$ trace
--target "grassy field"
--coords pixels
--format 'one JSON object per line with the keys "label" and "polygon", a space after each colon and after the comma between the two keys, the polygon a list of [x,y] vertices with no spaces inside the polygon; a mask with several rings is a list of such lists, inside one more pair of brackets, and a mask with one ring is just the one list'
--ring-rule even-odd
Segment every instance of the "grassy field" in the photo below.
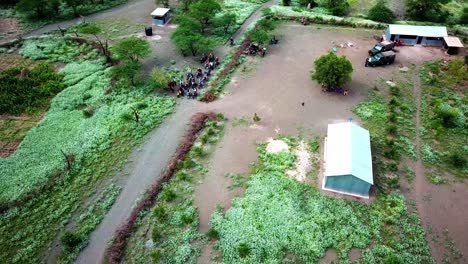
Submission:
{"label": "grassy field", "polygon": [[[111,185],[109,180],[124,163],[132,148],[138,144],[146,133],[160,124],[165,117],[173,111],[175,104],[174,98],[151,96],[152,87],[144,86],[132,89],[118,84],[112,87],[110,83],[110,67],[96,52],[86,45],[78,45],[57,36],[29,40],[25,42],[21,54],[33,60],[45,60],[66,64],[60,71],[64,76],[66,88],[53,99],[49,110],[38,126],[28,132],[20,147],[14,155],[5,159],[0,159],[0,169],[2,173],[0,177],[0,200],[3,206],[22,204],[0,214],[0,259],[13,263],[38,263],[43,258],[43,254],[60,231],[71,221],[77,223],[71,231],[75,233],[81,243],[77,243],[68,253],[72,254],[87,241],[90,233],[102,218],[114,196],[118,194],[116,188],[106,187]],[[141,122],[135,122],[132,115],[133,109],[137,109]],[[95,193],[100,184],[103,190],[112,189],[104,194]],[[64,163],[64,153],[71,162],[71,167]],[[92,197],[97,197],[96,205],[92,207],[94,201]]]}
{"label": "grassy field", "polygon": [[[196,259],[200,252],[200,245],[206,241],[205,237],[198,232],[199,219],[197,210],[193,205],[193,198],[194,186],[201,182],[207,172],[207,165],[208,159],[216,144],[223,135],[224,121],[209,121],[200,133],[198,138],[191,150],[188,158],[181,163],[175,175],[165,187],[158,197],[156,204],[146,216],[142,217],[138,230],[129,241],[126,253],[125,262],[134,263],[147,263],[151,262],[158,263],[195,263]],[[151,249],[146,248],[147,241],[151,241]]]}
{"label": "grassy field", "polygon": [[421,136],[423,139],[423,143],[421,151],[422,158],[426,165],[433,169],[427,173],[430,180],[436,183],[444,182],[447,173],[452,174],[459,177],[466,178],[468,174],[468,132],[466,128],[467,102],[466,96],[468,80],[468,67],[460,60],[456,60],[448,63],[442,61],[438,61],[426,64],[421,70],[423,98],[422,103],[422,108],[423,128],[421,128]]}
{"label": "grassy field", "polygon": [[[368,204],[324,195],[314,186],[303,184],[287,176],[286,171],[294,168],[296,156],[292,151],[275,154],[265,152],[266,144],[260,144],[258,148],[259,158],[247,182],[247,188],[244,197],[235,199],[232,206],[224,215],[219,211],[213,215],[210,223],[212,238],[217,239],[216,247],[222,252],[222,263],[315,263],[324,256],[326,251],[330,249],[336,251],[339,262],[349,263],[348,256],[352,249],[359,249],[360,257],[355,263],[389,263],[393,260],[397,263],[433,263],[418,216],[406,208],[405,200],[399,192],[391,192],[387,194],[379,193],[373,204]],[[294,138],[283,138],[293,150],[299,142]]]}

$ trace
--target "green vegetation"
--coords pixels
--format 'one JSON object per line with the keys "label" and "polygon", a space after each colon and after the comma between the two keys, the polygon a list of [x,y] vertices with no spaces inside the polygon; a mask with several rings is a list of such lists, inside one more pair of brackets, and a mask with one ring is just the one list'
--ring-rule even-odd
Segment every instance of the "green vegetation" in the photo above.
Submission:
{"label": "green vegetation", "polygon": [[[378,160],[375,168],[377,172],[376,184],[377,188],[381,191],[391,190],[399,185],[400,175],[408,173],[405,168],[401,168],[397,165],[403,156],[415,160],[416,158],[416,148],[413,142],[415,139],[415,127],[413,118],[416,110],[413,87],[411,80],[413,69],[408,72],[410,73],[394,75],[396,86],[390,88],[388,93],[386,92],[388,85],[383,82],[379,83],[380,89],[376,86],[370,94],[368,99],[354,107],[353,112],[360,117],[363,122],[365,128],[369,129],[374,153],[383,157]],[[411,181],[411,175],[407,179]]]}
{"label": "green vegetation", "polygon": [[182,3],[186,12],[176,17],[176,21],[179,25],[172,35],[171,39],[184,56],[190,55],[195,56],[201,53],[206,53],[213,50],[215,46],[226,42],[228,39],[242,24],[265,0],[228,0],[224,1],[222,6],[215,1],[210,0],[206,0],[195,2],[187,0]]}
{"label": "green vegetation", "polygon": [[395,19],[395,15],[393,14],[392,10],[387,7],[384,0],[379,0],[368,12],[368,18],[372,20],[387,23],[393,23]]}
{"label": "green vegetation", "polygon": [[314,61],[315,68],[311,75],[312,80],[316,80],[322,85],[342,87],[347,82],[351,81],[351,77],[353,69],[350,61],[344,56],[340,57],[336,56],[333,52],[329,52],[329,53],[320,57]]}
{"label": "green vegetation", "polygon": [[465,65],[462,60],[454,60],[447,63],[440,61],[428,63],[421,68],[422,89],[422,102],[421,109],[424,132],[421,136],[424,142],[421,149],[421,155],[423,160],[427,166],[432,167],[433,171],[427,173],[437,175],[444,175],[447,171],[459,177],[466,177],[468,170],[468,136],[466,120],[467,111],[467,99],[465,95],[465,88],[468,77],[468,66]]}
{"label": "green vegetation", "polygon": [[120,193],[121,187],[111,183],[100,195],[97,199],[95,203],[88,207],[86,211],[78,217],[76,224],[72,231],[66,231],[61,238],[61,242],[63,246],[59,263],[70,263],[77,258],[81,250],[87,243],[92,232],[102,220]]}
{"label": "green vegetation", "polygon": [[5,113],[18,115],[26,112],[30,113],[47,108],[50,99],[64,88],[63,80],[63,76],[56,73],[52,67],[48,63],[44,62],[35,66],[30,70],[26,68],[10,68],[6,70],[0,71],[0,114],[5,114]]}
{"label": "green vegetation", "polygon": [[[231,207],[224,216],[219,210],[212,215],[210,226],[219,237],[216,247],[223,253],[223,263],[282,263],[292,256],[299,262],[315,263],[324,256],[326,250],[332,248],[338,253],[339,261],[347,263],[350,250],[354,248],[361,249],[362,256],[356,263],[386,263],[390,259],[399,258],[405,263],[434,263],[425,239],[425,234],[416,213],[411,213],[407,210],[403,196],[396,191],[386,195],[380,193],[371,205],[358,202],[326,196],[314,187],[300,183],[286,176],[286,170],[293,168],[296,157],[292,152],[281,152],[277,154],[267,153],[265,149],[267,145],[263,144],[258,147],[259,160],[253,168],[244,197],[234,199]],[[288,145],[293,148],[297,146],[295,139],[288,139]]]}
{"label": "green vegetation", "polygon": [[119,42],[114,46],[112,48],[113,53],[117,59],[128,61],[133,61],[138,62],[142,58],[147,57],[151,52],[150,45],[146,40],[136,37],[129,37]]}
{"label": "green vegetation", "polygon": [[[175,99],[148,95],[153,89],[148,85],[142,85],[134,89],[129,89],[125,82],[119,81],[111,85],[111,67],[91,47],[77,44],[54,35],[46,38],[29,39],[25,42],[21,53],[28,58],[62,62],[66,64],[60,71],[66,88],[55,96],[51,103],[49,110],[38,126],[29,131],[19,148],[13,156],[0,160],[0,200],[2,209],[0,216],[0,258],[15,263],[39,263],[43,252],[67,222],[73,220],[74,214],[86,212],[90,208],[96,208],[79,224],[70,236],[70,245],[76,245],[78,241],[94,228],[97,215],[104,214],[105,208],[100,205],[81,207],[84,201],[96,190],[88,187],[104,185],[103,180],[113,175],[124,163],[132,148],[139,143],[146,133],[161,123],[164,117],[171,113],[175,105]],[[132,118],[133,109],[138,109],[139,122],[135,122]],[[107,202],[112,198],[104,198]],[[10,210],[3,210],[13,206]]]}
{"label": "green vegetation", "polygon": [[415,20],[421,21],[444,22],[448,16],[448,12],[443,10],[441,7],[451,1],[449,0],[428,0],[424,1],[412,0],[407,0],[406,4],[407,6],[407,15],[411,18]]}
{"label": "green vegetation", "polygon": [[20,14],[30,21],[35,21],[37,20],[44,21],[48,20],[53,21],[67,19],[79,16],[80,15],[86,15],[110,8],[121,4],[127,2],[127,0],[108,0],[90,1],[68,0],[21,0],[19,1],[13,0],[11,4],[17,4],[16,7]]}
{"label": "green vegetation", "polygon": [[[135,233],[128,244],[127,253],[125,258],[126,262],[139,263],[148,263],[151,259],[160,261],[164,263],[194,263],[200,252],[200,244],[205,241],[205,237],[198,232],[199,219],[197,210],[193,205],[193,198],[194,186],[199,183],[207,172],[206,165],[206,158],[223,134],[224,121],[208,121],[191,150],[187,159],[179,163],[178,169],[173,177],[164,187],[157,199],[156,204],[149,215],[143,216],[140,222],[139,230]],[[154,249],[148,250],[144,245],[150,238],[154,244]],[[215,230],[211,230],[208,236],[212,239],[216,238]]]}

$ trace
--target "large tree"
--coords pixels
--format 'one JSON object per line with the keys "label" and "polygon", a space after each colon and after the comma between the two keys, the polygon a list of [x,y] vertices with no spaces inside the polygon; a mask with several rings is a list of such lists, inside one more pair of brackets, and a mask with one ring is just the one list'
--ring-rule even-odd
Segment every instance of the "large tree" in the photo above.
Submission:
{"label": "large tree", "polygon": [[448,13],[442,10],[442,6],[451,0],[423,0],[425,1],[417,0],[407,0],[407,15],[411,18],[416,20],[425,21],[441,22],[447,18]]}
{"label": "large tree", "polygon": [[199,1],[191,5],[189,15],[198,21],[200,22],[202,34],[204,32],[206,28],[210,25],[217,12],[221,11],[221,6],[217,1],[213,0],[199,0]]}
{"label": "large tree", "polygon": [[317,80],[320,84],[330,86],[335,86],[342,87],[345,83],[350,81],[353,70],[351,62],[344,56],[340,57],[337,56],[332,52],[322,56],[314,61],[315,69],[311,75],[312,80]]}
{"label": "large tree", "polygon": [[131,37],[121,41],[115,45],[112,49],[113,53],[117,56],[118,59],[126,60],[137,61],[141,58],[148,56],[151,52],[150,45],[146,40],[136,37]]}
{"label": "large tree", "polygon": [[212,50],[216,44],[214,40],[210,38],[204,36],[199,33],[188,28],[180,27],[172,34],[171,39],[175,44],[181,51],[184,56],[185,56],[191,53],[194,57],[200,52],[205,53]]}
{"label": "large tree", "polygon": [[224,33],[228,33],[230,27],[234,26],[236,23],[236,14],[234,13],[227,13],[215,18],[214,23],[214,25],[218,28],[222,28],[224,32]]}
{"label": "large tree", "polygon": [[395,18],[395,16],[391,9],[389,9],[386,5],[384,0],[380,0],[369,10],[368,14],[368,18],[372,20],[377,21],[388,23],[390,23],[394,22]]}

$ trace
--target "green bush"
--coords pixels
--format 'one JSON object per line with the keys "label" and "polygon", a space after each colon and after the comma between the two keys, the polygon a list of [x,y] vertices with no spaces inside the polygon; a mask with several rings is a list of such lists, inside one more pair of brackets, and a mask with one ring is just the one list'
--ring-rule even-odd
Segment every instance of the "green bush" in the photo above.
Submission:
{"label": "green bush", "polygon": [[83,242],[83,238],[76,233],[71,231],[66,231],[62,237],[61,240],[61,242],[66,252],[71,252]]}
{"label": "green bush", "polygon": [[245,243],[241,243],[238,247],[238,252],[240,257],[243,258],[247,257],[250,253],[250,247]]}
{"label": "green bush", "polygon": [[219,238],[219,234],[217,230],[212,227],[210,227],[207,233],[207,237],[211,240],[218,240]]}
{"label": "green bush", "polygon": [[166,202],[170,202],[174,201],[177,197],[177,193],[173,190],[170,188],[166,187],[161,194],[162,199],[166,201]]}
{"label": "green bush", "polygon": [[437,103],[435,107],[435,112],[437,115],[442,121],[442,123],[446,128],[463,127],[465,122],[463,114],[457,109],[452,107],[451,105],[445,102],[441,102],[443,103]]}
{"label": "green bush", "polygon": [[391,124],[387,126],[387,133],[390,134],[395,135],[397,131],[397,129],[396,125]]}
{"label": "green bush", "polygon": [[391,162],[387,165],[387,169],[392,172],[397,172],[398,170],[398,164],[395,162]]}
{"label": "green bush", "polygon": [[283,5],[286,6],[290,6],[291,2],[291,0],[282,0]]}
{"label": "green bush", "polygon": [[0,71],[0,114],[11,114],[18,115],[25,112],[34,112],[40,109],[47,107],[51,98],[65,88],[63,80],[63,75],[57,74],[51,66],[48,63],[44,62],[35,66],[31,71],[26,68],[11,68],[6,70]]}
{"label": "green bush", "polygon": [[455,152],[455,153],[450,154],[449,159],[451,164],[456,167],[459,168],[463,168],[467,166],[467,160],[463,153],[459,152]]}
{"label": "green bush", "polygon": [[158,227],[154,227],[152,231],[152,236],[151,236],[153,241],[156,243],[160,241],[161,240],[163,236],[160,229]]}
{"label": "green bush", "polygon": [[155,263],[160,263],[162,256],[161,250],[157,249],[151,252],[151,258],[154,264]]}
{"label": "green bush", "polygon": [[388,8],[385,4],[385,1],[381,0],[380,0],[369,10],[368,14],[368,18],[372,20],[387,23],[393,23],[395,19],[395,15],[393,14],[392,10]]}
{"label": "green bush", "polygon": [[153,217],[154,217],[159,220],[161,220],[165,219],[166,215],[166,207],[162,205],[158,205],[153,211]]}

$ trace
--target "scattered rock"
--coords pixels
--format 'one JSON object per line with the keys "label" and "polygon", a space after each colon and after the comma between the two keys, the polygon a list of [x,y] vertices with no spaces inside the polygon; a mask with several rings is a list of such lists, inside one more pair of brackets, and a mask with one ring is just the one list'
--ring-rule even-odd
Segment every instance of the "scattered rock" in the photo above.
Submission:
{"label": "scattered rock", "polygon": [[409,70],[409,68],[405,66],[406,67],[403,67],[399,68],[400,72],[408,72]]}
{"label": "scattered rock", "polygon": [[276,154],[282,151],[289,151],[289,147],[284,141],[280,140],[273,140],[271,137],[268,141],[268,146],[267,144],[266,150],[267,152]]}
{"label": "scattered rock", "polygon": [[145,244],[146,249],[148,250],[152,250],[154,247],[154,243],[152,239],[148,240],[147,240]]}

